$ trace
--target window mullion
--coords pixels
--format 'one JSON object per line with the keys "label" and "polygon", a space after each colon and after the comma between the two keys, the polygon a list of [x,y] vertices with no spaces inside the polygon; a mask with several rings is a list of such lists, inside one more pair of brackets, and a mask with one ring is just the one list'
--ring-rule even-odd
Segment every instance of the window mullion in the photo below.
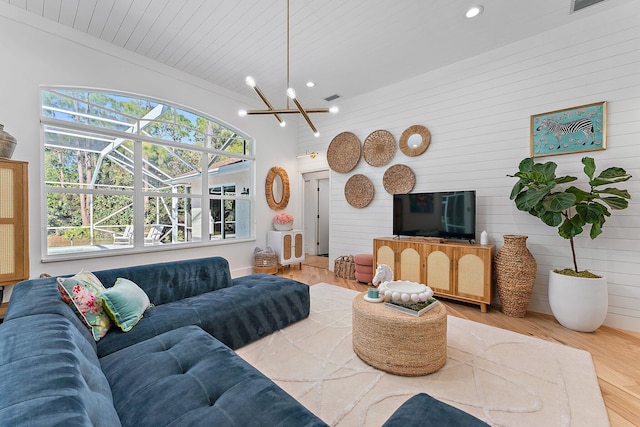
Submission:
{"label": "window mullion", "polygon": [[200,214],[201,220],[201,231],[202,241],[209,241],[213,232],[210,228],[211,219],[210,205],[209,188],[208,157],[207,153],[202,153],[200,165],[201,171],[201,192],[200,196],[201,210]]}
{"label": "window mullion", "polygon": [[134,213],[133,217],[134,229],[134,247],[144,247],[144,201],[142,183],[143,185],[143,174],[142,170],[143,164],[143,157],[142,142],[138,140],[134,140],[134,175],[133,179],[134,183],[134,188],[133,209]]}

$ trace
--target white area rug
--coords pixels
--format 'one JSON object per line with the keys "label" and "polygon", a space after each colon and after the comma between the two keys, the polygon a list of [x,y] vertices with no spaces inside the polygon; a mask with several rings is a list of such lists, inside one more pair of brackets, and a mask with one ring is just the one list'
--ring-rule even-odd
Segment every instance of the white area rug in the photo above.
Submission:
{"label": "white area rug", "polygon": [[306,319],[238,350],[238,354],[274,381],[323,420],[333,426],[380,426],[402,403],[415,394],[423,392],[470,413],[492,425],[499,426],[609,426],[608,419],[593,366],[591,355],[587,352],[450,316],[448,320],[448,358],[445,366],[437,372],[423,377],[402,377],[389,374],[371,367],[360,360],[351,349],[351,302],[358,292],[326,284],[311,285],[311,316]]}

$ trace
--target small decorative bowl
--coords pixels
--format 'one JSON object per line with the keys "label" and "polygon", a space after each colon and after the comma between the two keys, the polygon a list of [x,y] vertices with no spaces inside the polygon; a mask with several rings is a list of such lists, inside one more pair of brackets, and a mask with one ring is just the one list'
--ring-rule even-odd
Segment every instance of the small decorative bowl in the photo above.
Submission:
{"label": "small decorative bowl", "polygon": [[379,287],[379,294],[386,301],[392,300],[396,302],[409,304],[426,301],[433,296],[434,293],[430,287],[426,285],[407,281],[390,281],[382,283]]}

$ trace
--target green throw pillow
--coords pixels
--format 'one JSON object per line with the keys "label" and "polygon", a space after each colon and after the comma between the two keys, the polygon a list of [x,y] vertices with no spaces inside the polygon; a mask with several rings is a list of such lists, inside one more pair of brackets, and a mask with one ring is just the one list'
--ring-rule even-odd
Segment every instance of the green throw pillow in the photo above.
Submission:
{"label": "green throw pillow", "polygon": [[133,282],[127,279],[122,278],[118,278],[113,287],[104,290],[98,296],[105,310],[113,321],[124,332],[130,331],[138,322],[143,316],[144,311],[151,306],[149,298],[141,288]]}
{"label": "green throw pillow", "polygon": [[111,322],[97,296],[101,292],[105,290],[104,286],[96,276],[89,272],[81,272],[72,277],[66,278],[57,278],[57,288],[64,302],[68,304],[83,322],[91,331],[93,338],[97,341],[105,335],[111,326]]}

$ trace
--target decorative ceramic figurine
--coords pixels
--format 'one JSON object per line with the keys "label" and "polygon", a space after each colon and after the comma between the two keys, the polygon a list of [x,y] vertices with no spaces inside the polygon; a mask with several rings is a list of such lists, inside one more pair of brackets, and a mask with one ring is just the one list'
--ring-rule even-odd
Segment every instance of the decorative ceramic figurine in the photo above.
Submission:
{"label": "decorative ceramic figurine", "polygon": [[388,282],[393,280],[393,273],[391,269],[388,265],[384,264],[378,264],[374,278],[372,280],[372,285],[376,287],[382,283]]}

